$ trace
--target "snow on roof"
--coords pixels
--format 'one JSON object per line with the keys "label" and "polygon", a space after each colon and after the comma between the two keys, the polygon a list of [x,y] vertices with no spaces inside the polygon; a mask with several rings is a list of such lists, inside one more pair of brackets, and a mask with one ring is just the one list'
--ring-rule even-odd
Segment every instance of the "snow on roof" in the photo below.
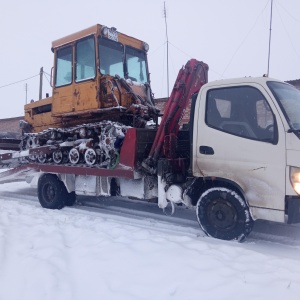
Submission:
{"label": "snow on roof", "polygon": [[0,132],[21,132],[20,126],[19,125],[19,121],[24,119],[24,117],[22,116],[20,117],[16,117],[10,118],[0,119]]}

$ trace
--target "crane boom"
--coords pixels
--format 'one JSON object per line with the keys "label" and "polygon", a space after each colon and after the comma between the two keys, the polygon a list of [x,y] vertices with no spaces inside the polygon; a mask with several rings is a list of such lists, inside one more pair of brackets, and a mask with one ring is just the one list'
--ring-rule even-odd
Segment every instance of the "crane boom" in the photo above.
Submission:
{"label": "crane boom", "polygon": [[170,147],[165,144],[171,142],[169,141],[176,139],[179,128],[179,123],[183,115],[188,102],[193,94],[198,93],[200,89],[207,81],[208,65],[195,59],[192,59],[187,62],[185,66],[180,69],[172,91],[168,101],[159,127],[147,159],[142,163],[143,167],[152,173],[155,173],[156,165],[159,158],[163,155],[168,158],[173,158],[172,155],[173,151],[169,151]]}

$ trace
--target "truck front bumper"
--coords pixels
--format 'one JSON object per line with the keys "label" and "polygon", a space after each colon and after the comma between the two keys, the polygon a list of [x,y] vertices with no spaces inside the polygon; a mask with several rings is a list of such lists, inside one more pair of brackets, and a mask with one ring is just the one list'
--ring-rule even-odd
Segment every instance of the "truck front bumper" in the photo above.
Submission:
{"label": "truck front bumper", "polygon": [[287,222],[289,224],[300,223],[300,196],[287,196],[285,200],[286,206],[286,213],[288,217]]}

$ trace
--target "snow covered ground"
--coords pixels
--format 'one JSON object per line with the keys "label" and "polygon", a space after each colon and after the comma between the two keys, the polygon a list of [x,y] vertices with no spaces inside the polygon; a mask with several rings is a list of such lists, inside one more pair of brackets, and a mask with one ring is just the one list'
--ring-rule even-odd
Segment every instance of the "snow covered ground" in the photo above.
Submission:
{"label": "snow covered ground", "polygon": [[[41,208],[36,197],[36,191],[21,182],[0,185],[0,300],[68,300],[105,299],[132,300],[153,299],[157,300],[176,299],[180,300],[199,299],[234,299],[300,299],[300,226],[292,226],[261,223],[244,243],[228,242],[206,237],[197,226],[194,219],[186,222],[176,219],[170,222],[170,218],[154,213],[137,212],[131,216],[125,213],[126,208],[110,208],[108,199],[102,200],[101,208],[76,207],[53,211]],[[133,202],[129,202],[128,211]],[[279,230],[286,233],[281,236]]]}

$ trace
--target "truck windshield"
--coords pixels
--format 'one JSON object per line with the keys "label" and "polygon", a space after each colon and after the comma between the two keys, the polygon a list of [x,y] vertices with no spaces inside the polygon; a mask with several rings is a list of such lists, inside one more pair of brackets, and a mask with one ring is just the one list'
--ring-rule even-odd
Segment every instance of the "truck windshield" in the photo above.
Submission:
{"label": "truck windshield", "polygon": [[105,38],[99,37],[98,41],[100,64],[100,72],[103,74],[108,74],[112,76],[118,75],[122,78],[129,79],[142,83],[148,82],[146,67],[146,56],[144,52],[130,47],[126,47],[122,44]]}
{"label": "truck windshield", "polygon": [[300,91],[295,87],[285,83],[277,82],[271,82],[270,80],[267,84],[281,107],[290,126],[294,130],[300,130]]}

